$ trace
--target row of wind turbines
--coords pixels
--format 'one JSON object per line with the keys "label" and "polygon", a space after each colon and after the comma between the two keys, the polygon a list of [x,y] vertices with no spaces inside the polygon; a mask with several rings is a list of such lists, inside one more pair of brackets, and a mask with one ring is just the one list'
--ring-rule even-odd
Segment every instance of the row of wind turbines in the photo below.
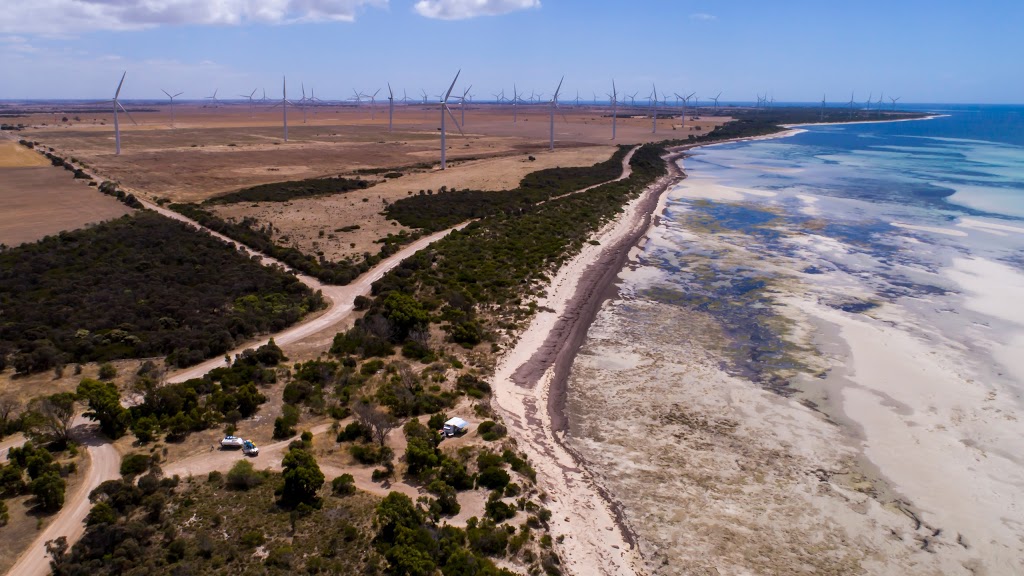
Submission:
{"label": "row of wind turbines", "polygon": [[[461,73],[459,69],[446,92],[436,95],[440,103],[441,169],[446,169],[447,118],[451,119],[460,134],[464,135],[462,128],[465,124],[465,105],[475,96],[470,93],[472,85],[464,89],[461,95],[451,95]],[[559,98],[564,80],[563,75],[550,99],[545,102],[541,100],[542,93],[531,91],[529,99],[514,83],[512,98],[505,97],[504,89],[495,95],[495,104],[512,106],[512,123],[518,123],[518,110],[520,106],[546,104],[549,109],[549,149],[554,150],[555,111],[561,106]],[[248,100],[251,116],[257,102],[263,103],[272,102],[271,109],[280,107],[282,111],[283,140],[288,142],[288,106],[301,108],[306,123],[306,106],[332,104],[316,97],[312,90],[308,99],[302,84],[302,98],[297,103],[288,99],[286,78],[282,77],[282,98],[278,101],[268,100],[264,91],[262,99],[254,99],[256,88],[249,94],[239,95]],[[611,139],[615,140],[617,136],[617,122],[620,105],[635,110],[638,91],[631,94],[620,93],[613,78],[610,92],[606,93],[612,116]],[[652,120],[651,133],[657,133],[659,108],[670,108],[668,92],[662,91],[660,101],[657,86],[652,84],[652,91],[647,97],[647,114]],[[115,141],[115,154],[119,155],[121,151],[118,112],[124,112],[134,124],[138,125],[118,99],[126,77],[126,71],[122,76],[112,101],[114,117]],[[676,107],[681,110],[681,123],[685,127],[686,113],[692,99],[694,109],[700,110],[700,102],[694,91],[686,96],[673,92]],[[354,96],[347,100],[360,106],[364,101],[370,101],[371,119],[375,118],[376,97],[382,89],[378,89],[369,95],[353,89]],[[388,133],[393,131],[394,110],[396,99],[392,87],[388,82]],[[775,99],[766,92],[764,96],[757,94],[756,110],[774,107]],[[175,122],[174,102],[183,92],[172,94],[166,90],[162,90],[170,101],[171,125]],[[460,104],[461,124],[456,118],[448,102]],[[721,91],[715,96],[707,98],[714,104],[714,112],[718,111]],[[220,105],[216,89],[212,96],[205,97],[215,107]],[[403,97],[399,101],[406,104],[412,101],[403,89]],[[428,104],[428,93],[422,89],[422,104]],[[826,101],[823,95],[820,115],[823,120]],[[851,93],[850,110],[852,116],[854,109],[854,99]],[[866,105],[869,112],[873,101],[870,95]],[[877,111],[881,111],[883,100],[880,94]],[[890,98],[894,110],[899,97]],[[578,91],[574,104],[579,107],[580,99]],[[568,122],[563,112],[559,112],[564,121]],[[626,98],[631,102],[628,106],[623,103]],[[594,103],[598,100],[595,92]]]}

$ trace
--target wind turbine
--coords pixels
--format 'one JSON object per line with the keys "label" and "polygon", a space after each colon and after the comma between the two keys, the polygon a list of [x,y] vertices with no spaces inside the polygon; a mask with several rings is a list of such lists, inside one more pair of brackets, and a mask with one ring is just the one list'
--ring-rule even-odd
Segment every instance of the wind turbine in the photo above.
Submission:
{"label": "wind turbine", "polygon": [[552,152],[554,149],[554,112],[558,105],[558,98],[561,86],[564,80],[564,76],[563,76],[550,102],[550,143],[549,148]]}
{"label": "wind turbine", "polygon": [[421,89],[422,95],[422,103],[427,105],[428,101],[428,96],[427,92],[423,89]]}
{"label": "wind turbine", "polygon": [[823,121],[824,117],[824,113],[826,105],[826,97],[824,93],[823,96],[821,103],[820,116],[819,121]]}
{"label": "wind turbine", "polygon": [[394,95],[389,82],[388,84],[389,94],[388,98],[389,106],[389,127],[388,129],[389,133],[392,132],[393,112],[394,104]]}
{"label": "wind turbine", "polygon": [[460,109],[462,126],[465,126],[465,107],[466,101],[469,96],[469,90],[473,87],[471,85],[465,89],[463,94],[460,100]]}
{"label": "wind turbine", "polygon": [[849,106],[850,116],[852,118],[854,114],[854,92],[851,92],[851,98],[849,102]]}
{"label": "wind turbine", "polygon": [[137,126],[137,123],[120,103],[118,99],[126,74],[126,70],[122,76],[114,96],[111,100],[113,107],[113,115],[115,134],[115,155],[120,155],[121,151],[120,140],[120,136],[118,116],[118,111],[119,107]]}
{"label": "wind turbine", "polygon": [[375,120],[375,99],[376,95],[381,91],[380,87],[370,96],[371,110],[371,120]]}
{"label": "wind turbine", "polygon": [[716,114],[718,110],[718,102],[721,95],[721,91],[716,96],[711,98],[714,102],[715,103],[715,107],[714,108]]}
{"label": "wind turbine", "polygon": [[[613,92],[609,96],[611,103],[613,115],[612,140],[615,140],[616,136],[617,112],[617,90],[613,78]],[[596,101],[596,94],[595,96],[595,103]]]}
{"label": "wind turbine", "polygon": [[288,139],[287,106],[290,104],[295,105],[287,99],[286,88],[286,78],[283,76],[283,81],[282,98],[280,102],[272,106],[273,109],[278,106],[282,106],[283,116],[283,138],[286,143]]}
{"label": "wind turbine", "polygon": [[263,88],[262,91],[263,94],[261,99],[260,102],[262,103],[266,103],[268,100],[266,94],[265,88]]}
{"label": "wind turbine", "polygon": [[250,118],[254,117],[253,116],[253,96],[257,90],[255,88],[250,95],[246,95],[242,94],[238,96],[243,98],[247,98],[249,101],[250,114]]}
{"label": "wind turbine", "polygon": [[866,107],[867,111],[866,114],[869,118],[870,115],[872,99],[872,93],[869,93],[869,97],[866,102]]}
{"label": "wind turbine", "polygon": [[400,101],[404,104],[408,104],[410,100],[408,97],[405,89],[403,89],[403,97]]}
{"label": "wind turbine", "polygon": [[639,91],[635,91],[632,95],[627,95],[631,102],[631,106],[635,107],[635,98]]}
{"label": "wind turbine", "polygon": [[304,87],[304,83],[300,83],[301,88],[302,92],[302,97],[300,101],[303,117],[303,124],[307,123],[306,104],[307,99],[305,93]]}
{"label": "wind turbine", "polygon": [[462,135],[462,130],[455,118],[452,112],[448,106],[448,100],[461,71],[459,70],[441,101],[441,169],[446,171],[446,112],[450,117]]}
{"label": "wind turbine", "polygon": [[880,97],[878,101],[876,102],[878,103],[877,110],[880,116],[882,111],[884,102],[883,96],[885,92],[881,93],[880,92]]}
{"label": "wind turbine", "polygon": [[174,98],[184,93],[180,92],[176,94],[172,95],[165,90],[161,90],[170,98],[171,122],[171,126],[173,127],[175,122],[174,103]]}
{"label": "wind turbine", "polygon": [[516,85],[514,84],[512,104],[513,106],[513,123],[516,124],[517,122],[517,118],[518,104],[522,101],[522,97],[517,91]]}
{"label": "wind turbine", "polygon": [[893,98],[892,97],[888,98],[892,101],[892,110],[895,111],[896,103],[898,101],[902,98],[901,97],[897,97]]}
{"label": "wind turbine", "polygon": [[651,102],[652,120],[652,134],[656,133],[657,121],[657,96],[656,87],[652,82],[652,98]]}
{"label": "wind turbine", "polygon": [[217,98],[217,93],[219,89],[220,88],[214,90],[214,92],[212,96],[205,97],[205,99],[209,99],[212,100],[212,104],[214,108],[218,107],[219,100]]}
{"label": "wind turbine", "polygon": [[575,101],[575,107],[578,108],[579,106],[579,102],[580,98],[579,97],[579,91],[577,90]]}

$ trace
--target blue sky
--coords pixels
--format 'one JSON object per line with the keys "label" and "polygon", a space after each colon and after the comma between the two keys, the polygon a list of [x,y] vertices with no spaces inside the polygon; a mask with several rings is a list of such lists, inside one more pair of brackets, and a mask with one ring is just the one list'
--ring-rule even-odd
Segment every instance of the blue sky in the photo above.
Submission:
{"label": "blue sky", "polygon": [[655,82],[661,91],[722,95],[722,101],[748,101],[767,90],[778,101],[818,101],[824,91],[831,101],[864,100],[870,93],[902,96],[902,102],[1017,103],[1024,101],[1024,77],[1017,62],[1024,53],[1024,1],[892,1],[882,2],[671,0],[145,0],[5,0],[0,16],[0,99],[43,98],[109,98],[123,70],[129,71],[122,98],[160,98],[162,89],[185,92],[183,99],[200,98],[219,88],[219,97],[231,97],[265,87],[268,97],[280,96],[281,75],[288,75],[290,91],[303,83],[325,99],[347,99],[355,88],[368,93],[390,81],[398,94],[439,93],[461,67],[460,87],[471,84],[478,100],[504,88],[510,94],[512,85],[549,94],[564,73],[566,98],[604,96],[613,77],[621,90],[646,96]]}

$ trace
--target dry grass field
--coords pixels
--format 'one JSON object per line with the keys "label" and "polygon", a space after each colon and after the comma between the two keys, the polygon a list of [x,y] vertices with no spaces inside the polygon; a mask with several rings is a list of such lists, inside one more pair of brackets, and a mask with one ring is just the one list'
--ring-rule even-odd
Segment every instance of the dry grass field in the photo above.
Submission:
{"label": "dry grass field", "polygon": [[45,167],[0,167],[0,204],[3,208],[0,212],[0,243],[11,246],[34,241],[65,230],[72,230],[130,213],[132,210],[112,197],[102,194],[94,187],[90,187],[82,180],[74,180],[71,173],[61,168],[51,167],[44,157],[24,149],[47,162]]}
{"label": "dry grass field", "polygon": [[[323,252],[328,261],[379,250],[374,241],[402,228],[379,214],[385,205],[420,190],[438,190],[441,186],[490,190],[513,189],[524,175],[536,170],[559,166],[583,166],[606,160],[614,150],[613,144],[632,144],[703,133],[728,119],[724,117],[687,118],[686,130],[681,130],[679,115],[658,121],[658,134],[651,134],[651,119],[626,117],[629,113],[644,114],[645,108],[620,108],[615,143],[611,141],[611,120],[608,108],[559,108],[555,125],[556,151],[548,151],[549,109],[544,105],[521,105],[514,124],[512,106],[467,105],[463,135],[448,122],[448,171],[439,171],[439,109],[437,104],[395,106],[393,132],[387,132],[387,105],[378,105],[374,114],[368,106],[323,106],[307,109],[289,108],[289,142],[283,142],[281,110],[258,105],[251,116],[247,104],[209,108],[186,104],[176,106],[176,123],[171,127],[169,109],[133,112],[139,126],[122,120],[122,156],[114,156],[111,114],[66,114],[80,119],[54,125],[48,113],[12,119],[30,125],[20,136],[43,143],[64,158],[76,158],[100,177],[119,181],[124,188],[143,198],[193,203],[245,187],[264,183],[336,175],[354,176],[359,170],[397,168],[404,176],[388,180],[370,174],[362,177],[378,183],[367,190],[285,203],[235,204],[215,208],[222,217],[253,217],[262,224],[270,222],[286,241],[307,253]],[[342,232],[337,229],[359,224],[359,230]],[[455,117],[462,121],[460,108],[454,107]]]}
{"label": "dry grass field", "polygon": [[46,158],[35,152],[13,141],[4,140],[0,140],[0,169],[9,168],[36,167],[49,166],[50,162]]}
{"label": "dry grass field", "polygon": [[[134,113],[138,126],[122,121],[122,156],[114,156],[112,118],[104,115],[82,114],[81,121],[52,126],[48,113],[10,119],[31,125],[20,136],[41,142],[66,158],[77,157],[106,178],[117,180],[137,194],[181,201],[197,201],[247,186],[270,182],[351,173],[360,169],[400,167],[439,162],[439,112],[436,104],[396,106],[393,132],[387,132],[387,108],[378,105],[374,120],[368,107],[326,106],[307,111],[305,124],[301,110],[289,108],[289,142],[283,142],[280,108],[259,107],[250,119],[248,106],[231,105],[213,109],[187,105],[176,106],[176,123],[172,129],[168,110]],[[451,173],[464,171],[458,159],[548,154],[549,113],[545,105],[521,106],[517,123],[513,124],[511,106],[468,105],[463,136],[449,123],[448,154]],[[561,108],[555,124],[556,154],[565,149],[611,144],[611,120],[606,109],[568,108]],[[691,125],[701,125],[703,132],[727,119],[706,117],[696,121],[687,120],[687,131],[679,131],[679,117],[659,120],[658,134],[652,134],[650,118],[619,118],[616,143],[625,144],[659,140],[689,134]],[[475,164],[470,169],[491,172],[485,165]]]}

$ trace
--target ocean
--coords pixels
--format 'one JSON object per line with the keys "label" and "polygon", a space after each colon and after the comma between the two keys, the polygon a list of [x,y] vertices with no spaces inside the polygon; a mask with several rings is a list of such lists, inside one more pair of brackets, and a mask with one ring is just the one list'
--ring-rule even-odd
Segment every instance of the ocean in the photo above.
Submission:
{"label": "ocean", "polygon": [[573,367],[568,394],[569,443],[587,460],[633,526],[653,574],[724,573],[1023,573],[1024,569],[1024,281],[1024,106],[927,105],[911,107],[937,116],[923,121],[799,126],[787,137],[701,147],[680,162],[688,177],[667,193],[660,219],[620,276],[619,295],[603,306]]}

